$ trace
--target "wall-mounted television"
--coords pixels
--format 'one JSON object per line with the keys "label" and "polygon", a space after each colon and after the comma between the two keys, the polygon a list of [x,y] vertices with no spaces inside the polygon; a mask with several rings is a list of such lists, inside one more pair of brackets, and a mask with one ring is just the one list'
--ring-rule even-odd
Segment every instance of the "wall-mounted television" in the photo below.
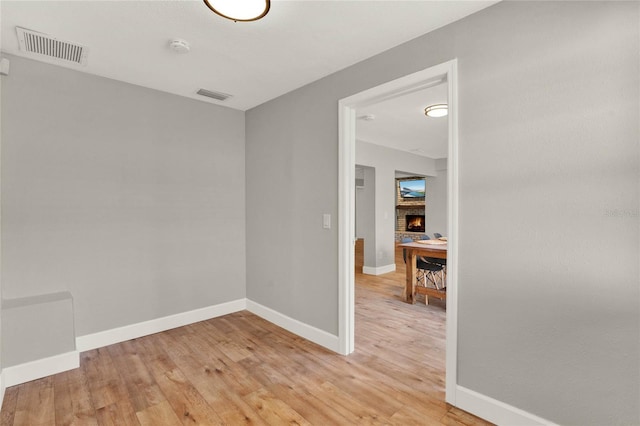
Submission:
{"label": "wall-mounted television", "polygon": [[407,179],[405,180],[399,180],[399,191],[402,198],[425,198],[425,179]]}

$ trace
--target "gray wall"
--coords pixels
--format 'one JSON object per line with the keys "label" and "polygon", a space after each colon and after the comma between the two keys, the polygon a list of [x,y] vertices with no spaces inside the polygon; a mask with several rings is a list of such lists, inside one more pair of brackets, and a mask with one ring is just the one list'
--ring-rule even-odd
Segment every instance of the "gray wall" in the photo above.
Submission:
{"label": "gray wall", "polygon": [[447,234],[447,209],[448,203],[447,193],[448,189],[447,184],[447,159],[438,159],[436,162],[436,176],[425,178],[426,192],[426,223],[425,232],[432,237],[435,232],[442,234],[443,236]]}
{"label": "gray wall", "polygon": [[375,230],[375,201],[376,197],[375,190],[375,169],[371,167],[363,167],[361,169],[365,184],[363,188],[356,188],[355,202],[356,218],[355,216],[356,237],[364,239],[364,254],[363,258],[364,266],[375,267],[375,243],[376,239]]}
{"label": "gray wall", "polygon": [[11,75],[2,79],[2,282],[4,298],[16,298],[70,290],[74,299],[77,335],[84,335],[233,300],[245,298],[245,224],[244,113],[238,111],[11,56]]}
{"label": "gray wall", "polygon": [[2,324],[4,328],[2,336],[1,345],[3,368],[71,352],[76,351],[72,295],[68,292],[58,293],[34,296],[16,299],[3,299],[2,304]]}
{"label": "gray wall", "polygon": [[460,208],[458,384],[560,424],[589,425],[640,424],[638,408],[640,375],[639,206],[639,4],[635,2],[502,2],[490,8],[264,104],[247,112],[247,161],[248,297],[258,302],[331,333],[337,333],[338,278],[337,229],[321,230],[321,212],[337,214],[338,192],[338,100],[374,86],[458,57],[460,124]]}
{"label": "gray wall", "polygon": [[[394,179],[395,177],[395,171],[402,172],[411,175],[436,175],[436,165],[438,160],[414,154],[367,142],[360,140],[356,140],[356,163],[364,165],[375,166],[377,165],[394,168]],[[394,189],[391,194],[392,200],[395,208],[396,194]],[[391,185],[395,187],[395,181]]]}

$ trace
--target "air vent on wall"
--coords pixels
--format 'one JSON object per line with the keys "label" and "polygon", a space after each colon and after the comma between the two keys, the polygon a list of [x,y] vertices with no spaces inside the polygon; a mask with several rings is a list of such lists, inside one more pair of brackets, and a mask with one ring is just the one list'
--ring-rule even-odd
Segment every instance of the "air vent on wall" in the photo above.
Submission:
{"label": "air vent on wall", "polygon": [[86,65],[88,51],[87,47],[71,42],[58,39],[49,35],[18,27],[16,27],[20,49],[25,52],[28,52],[35,55],[82,65]]}
{"label": "air vent on wall", "polygon": [[219,92],[210,91],[205,89],[199,89],[197,92],[199,95],[215,99],[221,101],[223,101],[231,97],[232,95],[227,94]]}

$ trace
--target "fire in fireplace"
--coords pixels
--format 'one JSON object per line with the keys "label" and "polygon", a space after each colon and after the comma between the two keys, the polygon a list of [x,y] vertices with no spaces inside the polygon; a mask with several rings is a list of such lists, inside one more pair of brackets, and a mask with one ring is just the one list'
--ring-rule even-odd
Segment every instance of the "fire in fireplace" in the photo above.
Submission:
{"label": "fire in fireplace", "polygon": [[406,215],[405,219],[406,221],[406,231],[411,232],[425,232],[425,215]]}

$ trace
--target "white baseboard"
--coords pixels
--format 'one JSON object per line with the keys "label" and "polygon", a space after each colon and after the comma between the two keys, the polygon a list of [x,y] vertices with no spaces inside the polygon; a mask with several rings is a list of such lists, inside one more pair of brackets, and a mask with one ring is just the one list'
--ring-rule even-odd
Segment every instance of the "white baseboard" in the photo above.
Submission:
{"label": "white baseboard", "polygon": [[155,319],[87,335],[76,337],[76,349],[81,352],[98,348],[160,332],[224,315],[244,310],[246,309],[246,299],[239,299],[237,300],[203,308]]}
{"label": "white baseboard", "polygon": [[234,301],[143,322],[87,335],[76,337],[76,351],[74,351],[6,368],[0,373],[0,408],[1,406],[5,388],[80,367],[80,352],[94,349],[160,332],[239,311],[247,310],[291,332],[329,349],[335,352],[339,352],[339,342],[338,337],[289,317],[257,303],[244,299],[239,299]]}
{"label": "white baseboard", "polygon": [[247,310],[276,325],[304,338],[335,352],[339,352],[339,341],[338,336],[329,333],[299,321],[250,300],[247,300],[246,305]]}
{"label": "white baseboard", "polygon": [[394,264],[391,264],[383,266],[377,267],[373,267],[363,266],[363,272],[364,274],[373,275],[381,275],[387,273],[393,272],[397,269],[396,268],[395,262]]}
{"label": "white baseboard", "polygon": [[458,385],[456,388],[456,406],[459,408],[498,425],[538,426],[558,426],[554,423],[517,408],[487,396]]}
{"label": "white baseboard", "polygon": [[2,374],[3,378],[2,383],[2,388],[13,386],[55,374],[65,371],[71,370],[79,367],[79,351],[73,351],[9,367],[3,369]]}

